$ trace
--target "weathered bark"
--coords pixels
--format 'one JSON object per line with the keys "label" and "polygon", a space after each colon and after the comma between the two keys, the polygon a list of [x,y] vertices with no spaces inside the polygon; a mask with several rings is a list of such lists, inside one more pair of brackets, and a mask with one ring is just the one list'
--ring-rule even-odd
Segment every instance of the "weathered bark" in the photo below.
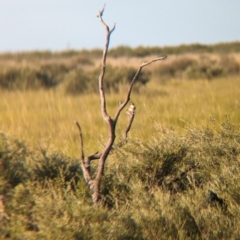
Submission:
{"label": "weathered bark", "polygon": [[[99,77],[99,91],[101,106],[101,111],[103,119],[105,120],[108,126],[109,130],[109,138],[102,152],[91,155],[86,158],[84,156],[82,131],[79,123],[76,122],[79,132],[80,142],[80,154],[81,166],[86,183],[87,183],[91,193],[93,203],[99,202],[100,196],[100,187],[101,179],[104,173],[104,167],[109,154],[113,148],[116,136],[115,131],[118,119],[122,111],[126,106],[130,100],[132,89],[142,69],[146,66],[156,61],[162,60],[166,58],[166,56],[157,58],[145,63],[141,64],[131,82],[127,93],[124,102],[120,104],[115,114],[114,118],[110,117],[107,112],[106,100],[104,88],[104,78],[106,67],[106,63],[108,50],[110,39],[111,34],[115,29],[115,23],[111,30],[105,22],[104,22],[102,18],[105,6],[97,15],[104,27],[106,31],[106,37],[105,46],[103,52],[101,70]],[[131,104],[127,112],[129,119],[128,124],[125,131],[123,135],[123,141],[118,145],[120,146],[126,141],[128,133],[130,130],[135,114],[135,110],[136,108],[134,104]],[[95,179],[94,179],[91,170],[91,161],[98,159],[98,166]]]}

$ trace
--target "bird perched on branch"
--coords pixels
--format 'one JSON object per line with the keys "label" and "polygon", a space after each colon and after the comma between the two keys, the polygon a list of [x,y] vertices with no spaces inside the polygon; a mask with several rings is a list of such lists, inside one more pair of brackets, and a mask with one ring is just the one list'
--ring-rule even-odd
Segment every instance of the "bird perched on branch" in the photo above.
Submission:
{"label": "bird perched on branch", "polygon": [[125,112],[130,116],[135,114],[136,106],[132,103],[131,103],[127,111]]}

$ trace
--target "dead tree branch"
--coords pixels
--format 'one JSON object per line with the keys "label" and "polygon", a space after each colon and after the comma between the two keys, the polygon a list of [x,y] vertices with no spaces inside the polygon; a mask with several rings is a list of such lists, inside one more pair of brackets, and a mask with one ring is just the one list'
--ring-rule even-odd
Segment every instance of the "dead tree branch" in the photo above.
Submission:
{"label": "dead tree branch", "polygon": [[127,138],[128,132],[130,131],[132,123],[133,123],[134,118],[135,114],[136,106],[132,103],[126,112],[129,117],[129,119],[128,124],[125,131],[123,135],[123,140],[126,140]]}
{"label": "dead tree branch", "polygon": [[83,141],[83,137],[81,128],[80,124],[76,121],[76,124],[78,128],[79,132],[80,148],[80,155],[81,167],[83,172],[84,178],[86,182],[90,182],[89,181],[91,178],[90,168],[87,166],[85,161],[84,160],[84,156]]}
{"label": "dead tree branch", "polygon": [[103,117],[106,122],[109,122],[110,120],[110,119],[107,113],[106,106],[106,101],[104,89],[103,83],[104,75],[105,75],[106,63],[107,55],[110,41],[110,37],[115,28],[116,25],[114,24],[113,28],[110,30],[107,24],[103,21],[102,16],[105,8],[105,4],[103,8],[101,11],[99,11],[98,17],[103,25],[106,31],[106,36],[105,45],[102,58],[102,63],[101,72],[99,76],[99,89],[101,104],[101,109]]}
{"label": "dead tree branch", "polygon": [[141,71],[144,67],[152,63],[160,60],[164,60],[167,56],[163,56],[165,57],[161,57],[157,58],[145,63],[142,63],[136,73],[130,84],[125,100],[119,107],[115,115],[114,120],[115,121],[117,121],[119,116],[121,112],[125,107],[130,100],[130,96],[131,96],[132,89]]}
{"label": "dead tree branch", "polygon": [[[83,138],[81,129],[80,124],[76,122],[78,128],[80,141],[80,153],[81,165],[85,180],[88,185],[90,189],[93,203],[96,203],[100,198],[99,192],[100,186],[100,182],[104,172],[104,167],[108,156],[113,147],[114,142],[116,137],[115,131],[118,119],[122,111],[130,101],[131,93],[135,82],[136,82],[141,71],[144,67],[154,62],[165,59],[167,56],[157,58],[145,63],[141,64],[131,82],[127,93],[124,102],[120,104],[113,119],[110,117],[107,112],[106,100],[104,88],[104,79],[106,68],[106,63],[111,34],[115,30],[116,24],[110,29],[108,25],[104,21],[102,18],[105,8],[105,4],[103,9],[99,11],[97,16],[100,20],[104,27],[106,32],[106,36],[105,45],[103,52],[101,65],[101,69],[98,81],[99,83],[99,91],[101,106],[101,111],[103,119],[105,120],[108,126],[109,130],[109,137],[107,142],[102,152],[100,153],[96,152],[96,153],[85,158],[84,157],[83,142]],[[128,109],[127,112],[129,119],[127,126],[123,135],[123,140],[120,144],[126,141],[129,130],[130,131],[134,118],[135,114],[136,106],[132,103]],[[95,178],[94,179],[91,170],[91,161],[98,159],[98,165]]]}

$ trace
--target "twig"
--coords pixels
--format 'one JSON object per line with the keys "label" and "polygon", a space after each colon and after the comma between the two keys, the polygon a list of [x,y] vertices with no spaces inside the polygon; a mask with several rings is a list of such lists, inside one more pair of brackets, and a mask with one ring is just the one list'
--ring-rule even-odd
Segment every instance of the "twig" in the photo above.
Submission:
{"label": "twig", "polygon": [[130,96],[131,96],[132,89],[141,71],[144,67],[152,63],[160,60],[164,60],[167,56],[163,56],[165,57],[159,57],[150,61],[145,63],[145,62],[141,64],[132,80],[129,87],[126,97],[124,102],[120,104],[118,109],[115,115],[114,120],[114,121],[118,121],[117,120],[121,112],[125,107],[130,100]]}
{"label": "twig", "polygon": [[76,121],[75,122],[78,128],[79,132],[80,149],[80,153],[81,167],[83,172],[84,178],[86,182],[89,182],[91,179],[90,167],[86,166],[85,167],[84,156],[83,141],[83,137],[81,128],[80,124]]}
{"label": "twig", "polygon": [[129,118],[128,124],[123,135],[123,140],[126,140],[127,138],[128,132],[130,131],[131,127],[132,124],[134,119],[135,115],[136,106],[132,103],[128,109],[126,113],[128,114]]}

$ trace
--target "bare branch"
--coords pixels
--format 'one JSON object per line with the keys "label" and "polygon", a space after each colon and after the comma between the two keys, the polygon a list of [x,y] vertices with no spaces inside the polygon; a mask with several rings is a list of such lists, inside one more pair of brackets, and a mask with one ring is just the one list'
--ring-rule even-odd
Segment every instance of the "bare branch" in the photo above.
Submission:
{"label": "bare branch", "polygon": [[94,159],[99,159],[101,155],[99,155],[96,153],[90,156],[84,161],[83,141],[83,138],[80,124],[77,121],[75,122],[77,126],[79,131],[80,147],[81,165],[82,170],[83,172],[84,178],[90,190],[92,196],[92,200],[94,204],[95,203],[99,200],[99,191],[100,179],[98,180],[92,179],[91,174],[91,172],[90,161]]}
{"label": "bare branch", "polygon": [[97,16],[98,17],[102,17],[105,9],[106,4],[105,3],[102,9],[103,10],[100,10]]}
{"label": "bare branch", "polygon": [[134,119],[136,107],[132,102],[126,113],[128,114],[129,118],[128,124],[125,131],[123,135],[123,140],[126,140],[127,138],[128,133],[130,130],[132,123]]}
{"label": "bare branch", "polygon": [[111,30],[109,30],[109,26],[105,23],[103,19],[102,20],[103,13],[105,9],[106,4],[104,4],[104,6],[102,10],[100,10],[97,16],[100,20],[100,21],[104,26],[107,32],[109,32],[111,34],[114,30],[116,26],[115,22],[114,25]]}
{"label": "bare branch", "polygon": [[160,60],[164,60],[167,56],[165,56],[157,58],[145,63],[144,61],[141,65],[141,67],[144,67],[152,63]]}
{"label": "bare branch", "polygon": [[89,173],[91,174],[91,161],[93,160],[97,160],[101,158],[102,153],[99,153],[97,152],[87,157],[84,162],[85,164],[85,166]]}
{"label": "bare branch", "polygon": [[103,52],[102,63],[101,71],[99,77],[99,89],[101,104],[101,109],[102,115],[105,121],[108,122],[110,121],[110,118],[108,114],[107,115],[106,104],[106,100],[104,90],[103,81],[105,73],[106,65],[106,60],[109,46],[111,33],[114,31],[116,25],[114,24],[113,28],[110,31],[108,25],[103,21],[102,16],[104,11],[105,5],[101,11],[99,11],[98,17],[105,28],[106,32],[106,38],[104,50]]}
{"label": "bare branch", "polygon": [[81,128],[80,124],[76,121],[75,122],[78,128],[79,132],[80,147],[80,158],[82,163],[84,164],[84,156],[83,141],[83,137]]}
{"label": "bare branch", "polygon": [[120,104],[120,105],[115,115],[114,120],[116,122],[121,112],[127,104],[129,102],[132,90],[133,87],[142,69],[143,68],[148,65],[149,65],[154,62],[161,60],[163,60],[168,56],[163,56],[165,57],[161,57],[157,58],[145,63],[142,63],[137,71],[130,84],[127,95],[126,94],[126,98],[124,102]]}
{"label": "bare branch", "polygon": [[75,122],[78,128],[79,132],[80,149],[80,153],[81,167],[83,172],[84,178],[86,182],[89,182],[91,178],[90,172],[90,168],[86,168],[84,160],[84,156],[83,141],[83,137],[81,128],[80,124],[76,121]]}

